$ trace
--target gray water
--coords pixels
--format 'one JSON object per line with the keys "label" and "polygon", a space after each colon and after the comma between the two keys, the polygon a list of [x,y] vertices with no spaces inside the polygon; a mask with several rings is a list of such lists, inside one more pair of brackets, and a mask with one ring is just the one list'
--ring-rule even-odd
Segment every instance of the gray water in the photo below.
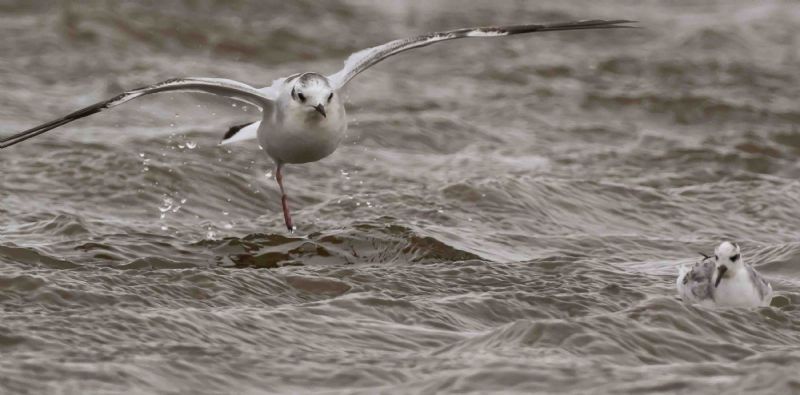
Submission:
{"label": "gray water", "polygon": [[[0,393],[429,393],[440,392],[699,393],[785,393],[800,391],[800,219],[800,108],[800,5],[795,1],[508,1],[241,1],[171,2],[5,2],[0,5],[0,134],[11,134],[132,88],[179,76],[225,77],[260,86],[297,71],[335,72],[350,52],[397,38],[456,27],[598,18],[639,19],[642,30],[566,32],[442,43],[391,58],[356,78],[347,91],[351,121],[346,143],[322,162],[287,167],[285,177],[298,232],[286,233],[269,161],[253,144],[216,146],[227,127],[260,118],[256,109],[200,94],[164,94],[147,97],[69,125],[0,152]],[[777,294],[770,308],[716,310],[684,305],[675,297],[674,280],[679,265],[693,262],[725,238],[741,243],[743,257],[769,279]]]}

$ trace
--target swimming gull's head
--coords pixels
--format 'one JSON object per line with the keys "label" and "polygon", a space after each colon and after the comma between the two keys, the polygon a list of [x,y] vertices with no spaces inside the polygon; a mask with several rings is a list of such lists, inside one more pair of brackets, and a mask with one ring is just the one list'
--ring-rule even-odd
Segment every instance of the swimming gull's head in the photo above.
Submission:
{"label": "swimming gull's head", "polygon": [[714,256],[716,269],[715,280],[715,287],[718,287],[720,282],[725,278],[731,277],[744,267],[742,261],[739,245],[737,244],[726,241],[720,244],[715,250],[715,254]]}

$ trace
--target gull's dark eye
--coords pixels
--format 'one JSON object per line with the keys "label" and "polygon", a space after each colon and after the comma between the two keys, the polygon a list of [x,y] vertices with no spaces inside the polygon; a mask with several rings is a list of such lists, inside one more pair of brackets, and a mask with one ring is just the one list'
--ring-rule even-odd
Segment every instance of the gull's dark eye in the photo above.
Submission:
{"label": "gull's dark eye", "polygon": [[304,94],[302,93],[298,93],[297,95],[300,100],[300,101],[304,103],[306,100],[306,98]]}
{"label": "gull's dark eye", "polygon": [[335,93],[331,92],[327,99],[327,101],[329,104],[332,99],[334,94]]}
{"label": "gull's dark eye", "polygon": [[735,255],[730,258],[732,262],[733,262],[737,261],[740,257],[740,254],[737,254]]}

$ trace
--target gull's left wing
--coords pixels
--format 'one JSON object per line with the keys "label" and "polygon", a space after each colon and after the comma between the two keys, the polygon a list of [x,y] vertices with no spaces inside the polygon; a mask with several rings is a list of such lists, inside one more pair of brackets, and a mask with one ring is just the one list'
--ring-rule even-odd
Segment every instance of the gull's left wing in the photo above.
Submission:
{"label": "gull's left wing", "polygon": [[386,58],[401,52],[430,45],[434,43],[453,39],[466,38],[495,37],[537,32],[574,30],[632,28],[629,24],[636,21],[622,20],[588,20],[571,22],[548,24],[538,24],[486,27],[466,28],[442,32],[432,33],[411,38],[395,40],[382,45],[362,50],[351,55],[345,62],[344,68],[329,77],[335,89],[341,88],[354,77],[358,74]]}
{"label": "gull's left wing", "polygon": [[219,145],[223,145],[257,138],[257,133],[261,123],[261,121],[257,121],[253,122],[245,123],[230,127],[223,137]]}
{"label": "gull's left wing", "polygon": [[100,112],[122,104],[142,96],[155,93],[169,91],[178,91],[201,92],[224,96],[243,101],[262,108],[265,115],[272,110],[274,96],[269,92],[263,92],[246,84],[231,80],[214,78],[179,78],[167,80],[153,85],[128,91],[109,99],[84,108],[57,119],[5,138],[0,139],[0,148],[5,148],[26,140],[68,123]]}

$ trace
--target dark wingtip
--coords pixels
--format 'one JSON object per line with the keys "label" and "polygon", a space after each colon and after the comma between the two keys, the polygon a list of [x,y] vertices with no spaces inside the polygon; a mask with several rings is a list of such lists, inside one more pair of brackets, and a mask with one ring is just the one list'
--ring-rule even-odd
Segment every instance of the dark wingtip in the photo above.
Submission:
{"label": "dark wingtip", "polygon": [[230,127],[223,137],[223,141],[233,137],[235,135],[242,129],[256,122],[249,122],[243,124],[237,125]]}
{"label": "dark wingtip", "polygon": [[[590,19],[592,20],[585,20],[541,25],[524,25],[507,27],[506,29],[510,34],[525,33],[533,31],[558,31],[579,30],[612,29],[639,28],[637,26],[631,26],[628,24],[637,23],[637,21],[624,19],[611,20]],[[539,26],[535,29],[531,29],[531,26]]]}
{"label": "dark wingtip", "polygon": [[700,255],[703,256],[704,259],[709,259],[712,258],[708,255],[702,252],[699,252]]}

